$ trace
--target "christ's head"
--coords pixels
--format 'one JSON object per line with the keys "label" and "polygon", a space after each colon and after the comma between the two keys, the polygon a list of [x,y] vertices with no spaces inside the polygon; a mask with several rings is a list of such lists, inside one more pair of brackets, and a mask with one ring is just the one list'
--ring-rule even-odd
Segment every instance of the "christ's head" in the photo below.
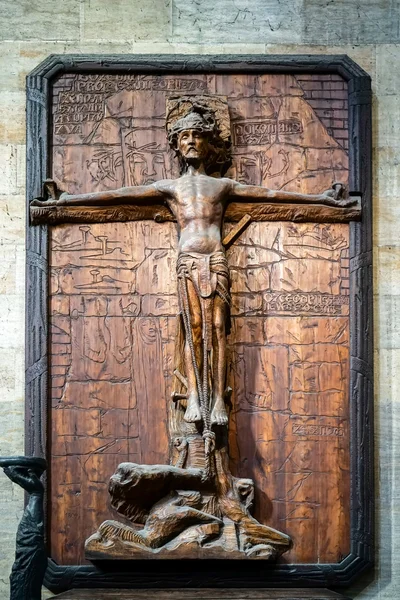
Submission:
{"label": "christ's head", "polygon": [[189,164],[201,161],[201,163],[205,161],[210,151],[208,136],[202,131],[195,128],[185,129],[180,132],[177,137],[177,149],[183,159]]}
{"label": "christ's head", "polygon": [[180,162],[181,172],[185,172],[189,166],[193,166],[198,169],[203,164],[206,173],[210,175],[215,174],[223,175],[231,165],[230,146],[222,140],[213,115],[209,112],[194,109],[182,118],[176,121],[170,131],[168,137],[170,146],[174,149]]}

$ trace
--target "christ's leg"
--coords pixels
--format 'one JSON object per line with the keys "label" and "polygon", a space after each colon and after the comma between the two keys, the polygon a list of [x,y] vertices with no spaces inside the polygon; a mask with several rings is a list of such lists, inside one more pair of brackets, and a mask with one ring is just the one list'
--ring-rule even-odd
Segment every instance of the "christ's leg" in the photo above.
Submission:
{"label": "christ's leg", "polygon": [[213,323],[213,328],[214,332],[213,341],[213,352],[214,358],[213,363],[213,403],[211,415],[211,424],[226,425],[228,421],[228,416],[226,411],[224,398],[225,390],[226,366],[226,332],[225,328],[226,316],[226,303],[217,295],[214,300]]}
{"label": "christ's leg", "polygon": [[[196,422],[201,420],[201,415],[199,398],[196,377],[193,362],[193,356],[188,337],[185,331],[185,368],[188,384],[187,395],[188,393],[187,406],[184,417],[185,421],[190,422]],[[191,337],[193,344],[193,348],[200,378],[202,371],[202,328],[201,309],[200,302],[193,285],[191,281],[187,279],[188,298],[189,302]]]}

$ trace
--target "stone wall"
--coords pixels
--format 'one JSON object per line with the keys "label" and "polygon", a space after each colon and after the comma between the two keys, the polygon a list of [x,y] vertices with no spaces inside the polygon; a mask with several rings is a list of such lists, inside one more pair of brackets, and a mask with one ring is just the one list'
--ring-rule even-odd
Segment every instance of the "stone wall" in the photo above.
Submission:
{"label": "stone wall", "polygon": [[[374,210],[376,429],[377,563],[375,577],[367,577],[352,589],[350,595],[359,599],[391,600],[400,596],[400,519],[400,423],[398,394],[400,390],[400,225],[400,153],[400,4],[398,0],[342,0],[336,3],[329,0],[247,0],[61,0],[0,0],[0,395],[0,455],[23,454],[24,277],[25,75],[51,53],[183,53],[202,54],[225,53],[299,53],[348,54],[372,76],[374,96],[373,110],[374,128]],[[0,600],[8,598],[8,575],[13,559],[15,531],[22,511],[23,499],[21,492],[0,474]],[[311,97],[322,106],[324,98],[311,89]],[[332,119],[331,127],[341,127],[340,119]]]}

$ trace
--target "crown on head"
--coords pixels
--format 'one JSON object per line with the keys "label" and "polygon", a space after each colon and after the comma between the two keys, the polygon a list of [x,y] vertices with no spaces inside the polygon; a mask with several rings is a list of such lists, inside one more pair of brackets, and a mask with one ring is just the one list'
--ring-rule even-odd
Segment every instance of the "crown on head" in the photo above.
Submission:
{"label": "crown on head", "polygon": [[201,113],[195,110],[192,110],[183,117],[176,121],[169,131],[168,137],[170,145],[174,145],[177,137],[180,132],[187,130],[192,129],[205,133],[217,133],[215,120],[211,113]]}

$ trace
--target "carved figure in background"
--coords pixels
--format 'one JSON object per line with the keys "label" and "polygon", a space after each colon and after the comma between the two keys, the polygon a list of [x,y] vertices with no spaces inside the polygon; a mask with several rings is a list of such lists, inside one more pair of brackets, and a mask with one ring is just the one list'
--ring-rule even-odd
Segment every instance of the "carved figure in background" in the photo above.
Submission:
{"label": "carved figure in background", "polygon": [[10,600],[41,600],[41,594],[42,584],[47,564],[47,557],[44,539],[44,517],[43,502],[44,488],[40,478],[46,468],[46,461],[40,458],[26,457],[1,457],[0,465],[9,479],[24,489],[30,496],[17,531],[15,560],[10,577]]}
{"label": "carved figure in background", "polygon": [[[186,391],[174,398],[186,404],[184,420],[195,425],[203,437],[204,468],[185,467],[185,457],[174,466],[122,464],[111,479],[110,490],[113,506],[133,523],[144,522],[146,526],[140,531],[108,521],[100,527],[97,540],[117,539],[151,549],[158,548],[185,534],[188,527],[196,524],[204,528],[195,538],[179,538],[185,543],[196,541],[199,545],[221,535],[223,528],[225,540],[219,542],[223,549],[229,546],[227,539],[240,540],[238,551],[249,556],[274,557],[290,548],[290,538],[258,522],[248,514],[252,504],[253,484],[251,480],[233,478],[229,470],[226,437],[228,417],[225,405],[226,338],[229,327],[229,272],[221,231],[225,209],[230,201],[245,202],[316,204],[344,208],[354,205],[354,200],[343,199],[343,185],[335,184],[333,188],[317,195],[271,190],[263,187],[241,184],[224,176],[231,163],[229,117],[226,103],[218,97],[193,97],[170,98],[167,114],[168,139],[179,160],[182,175],[178,179],[157,181],[147,185],[122,188],[118,190],[76,195],[63,194],[57,199],[46,201],[36,200],[30,205],[47,208],[56,205],[85,206],[110,206],[139,203],[166,203],[177,221],[179,237],[177,268],[179,308],[180,313],[174,374]],[[178,438],[173,442],[183,452],[188,441]]]}

